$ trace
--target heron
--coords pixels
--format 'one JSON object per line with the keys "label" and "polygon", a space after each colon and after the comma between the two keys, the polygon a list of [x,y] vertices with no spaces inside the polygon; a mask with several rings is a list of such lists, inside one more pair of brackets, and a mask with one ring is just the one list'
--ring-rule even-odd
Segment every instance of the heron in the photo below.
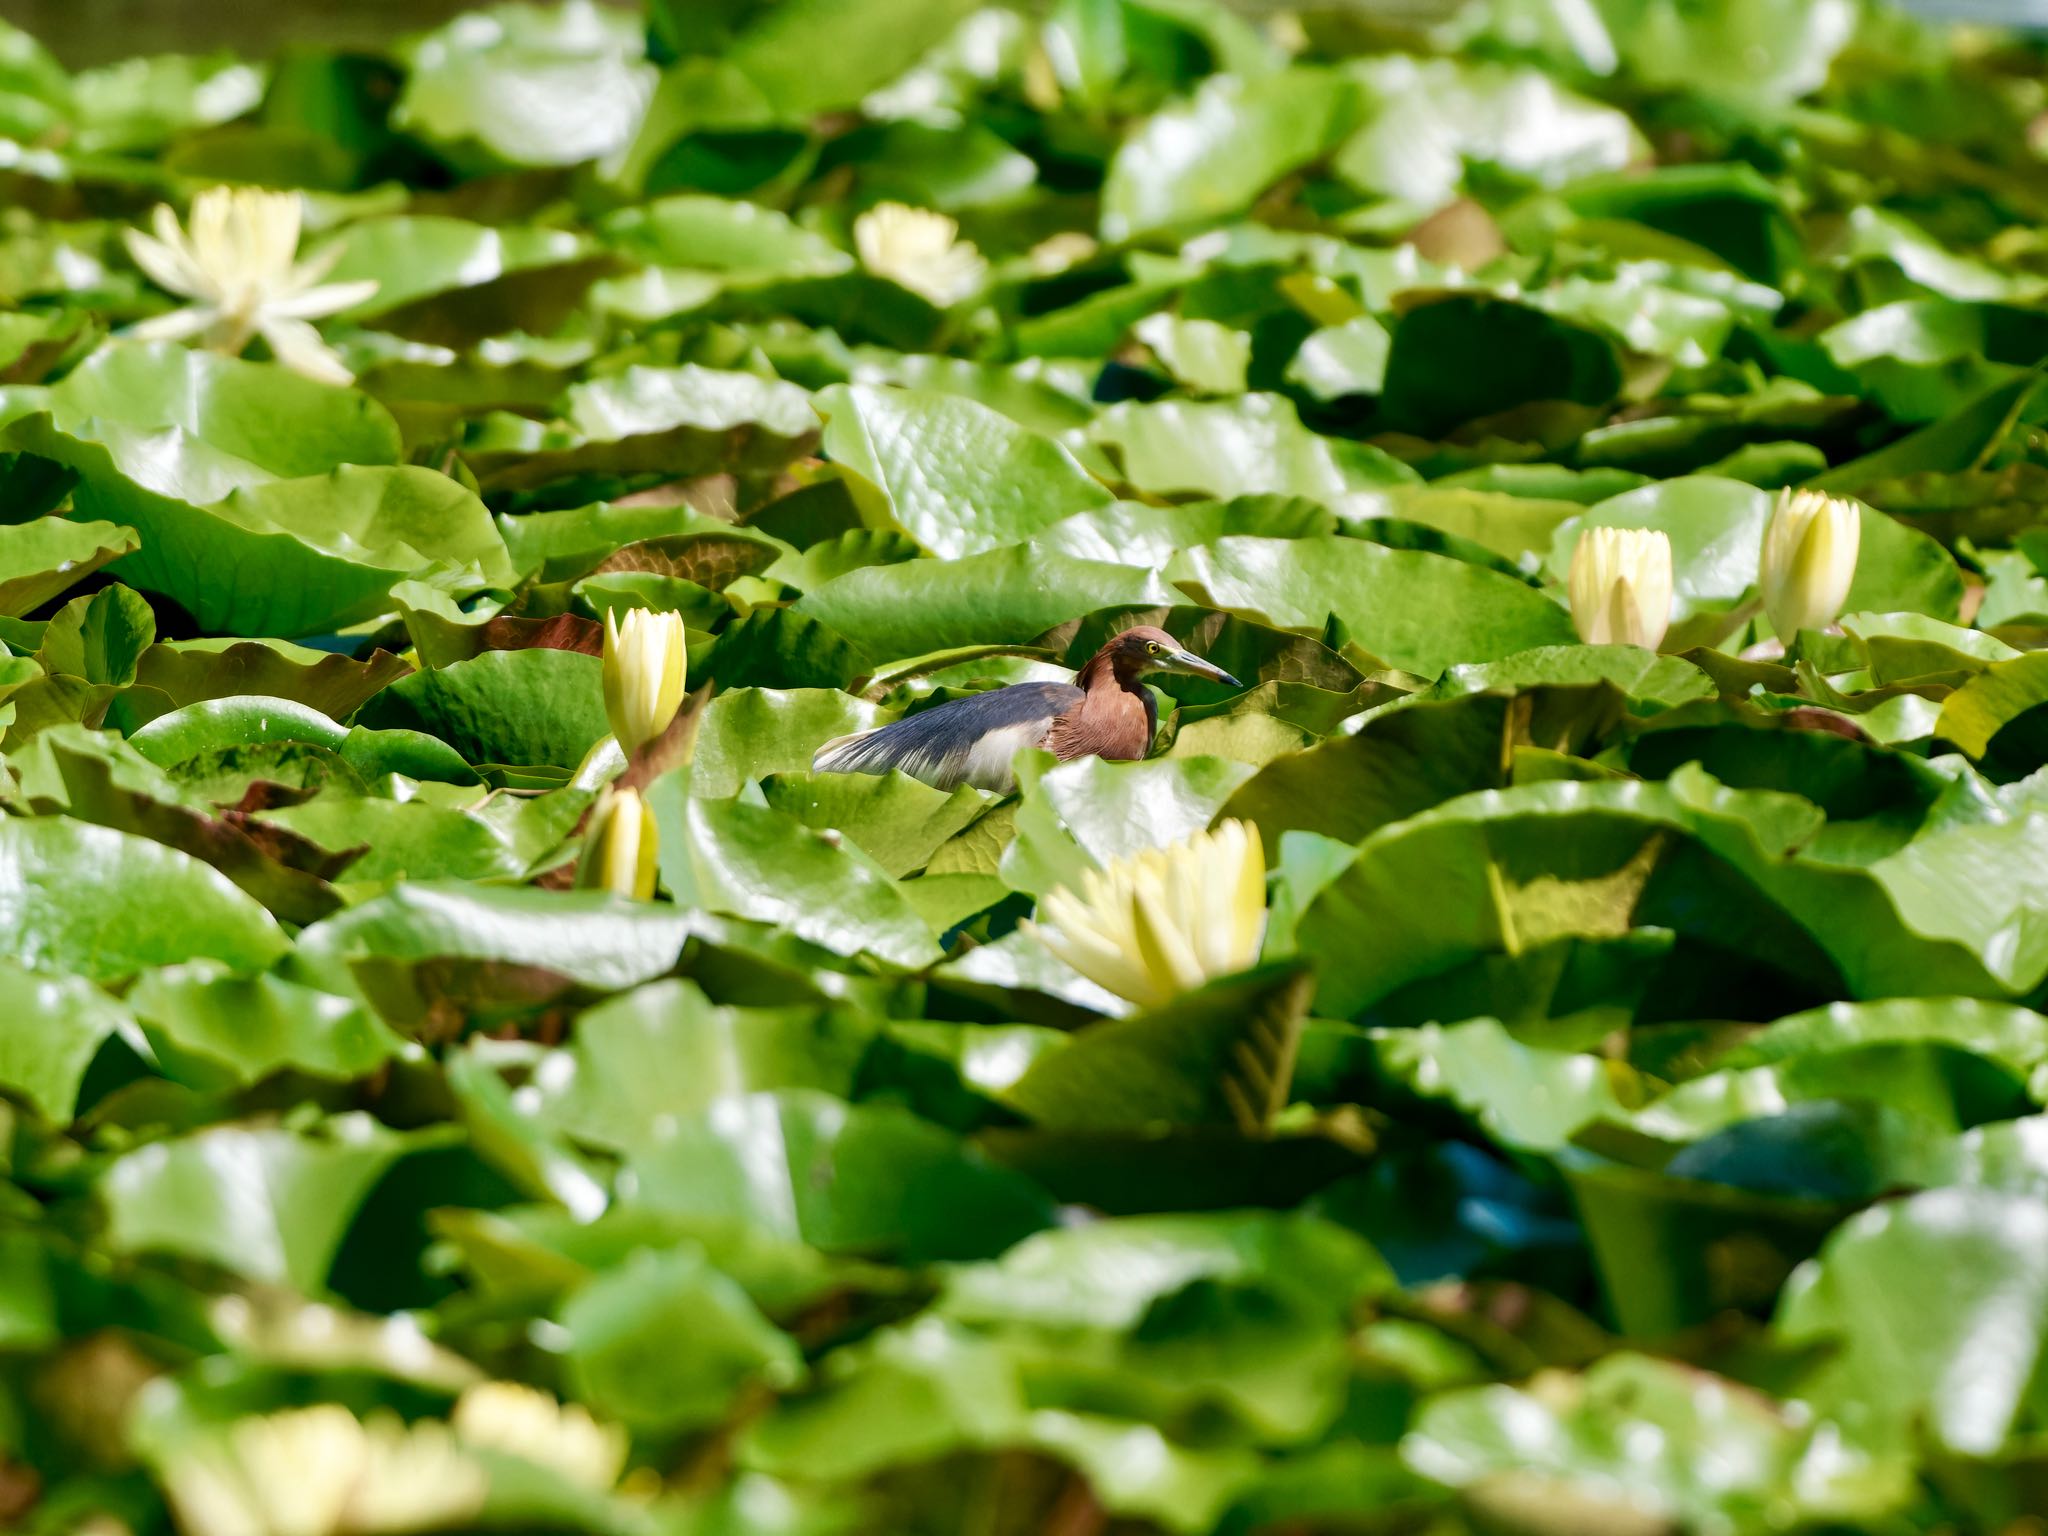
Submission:
{"label": "heron", "polygon": [[1163,629],[1143,625],[1117,633],[1080,669],[1072,683],[1032,682],[1010,685],[938,705],[897,721],[830,740],[817,749],[811,765],[816,772],[884,774],[894,769],[946,791],[964,783],[1004,794],[1016,788],[1012,759],[1022,747],[1045,747],[1062,761],[1089,755],[1118,760],[1140,760],[1148,753],[1156,728],[1156,701],[1139,679],[1147,673],[1181,673],[1243,687],[1230,673],[1189,651]]}

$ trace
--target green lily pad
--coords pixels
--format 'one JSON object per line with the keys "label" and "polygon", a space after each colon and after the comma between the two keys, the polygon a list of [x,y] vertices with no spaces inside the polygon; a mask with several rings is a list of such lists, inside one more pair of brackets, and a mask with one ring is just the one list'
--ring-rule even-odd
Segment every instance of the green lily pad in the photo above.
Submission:
{"label": "green lily pad", "polygon": [[970,400],[929,391],[892,391],[859,386],[836,386],[820,395],[818,408],[827,418],[825,452],[871,481],[881,492],[891,519],[933,553],[951,558],[983,553],[1024,539],[1068,514],[1109,504],[1110,493],[1086,474],[1065,448]]}
{"label": "green lily pad", "polygon": [[203,956],[242,971],[260,970],[286,953],[290,943],[272,916],[220,873],[190,855],[127,833],[58,816],[0,820],[0,910],[13,937],[13,956],[36,967],[110,982],[148,967]]}
{"label": "green lily pad", "polygon": [[1570,643],[1574,635],[1567,612],[1550,598],[1505,575],[1427,552],[1391,549],[1342,537],[1288,540],[1228,537],[1182,552],[1167,569],[1179,588],[1207,605],[1244,612],[1273,624],[1320,632],[1333,616],[1356,644],[1393,666],[1431,676],[1454,664],[1490,661],[1541,645]]}
{"label": "green lily pad", "polygon": [[574,768],[610,729],[604,706],[601,663],[597,657],[565,650],[532,648],[507,651],[487,651],[440,668],[413,673],[388,687],[364,706],[359,719],[367,727],[415,731],[441,739],[469,763]]}
{"label": "green lily pad", "polygon": [[10,617],[24,615],[45,604],[103,566],[135,550],[139,541],[135,530],[101,522],[73,522],[61,517],[43,517],[30,522],[0,525],[0,614]]}

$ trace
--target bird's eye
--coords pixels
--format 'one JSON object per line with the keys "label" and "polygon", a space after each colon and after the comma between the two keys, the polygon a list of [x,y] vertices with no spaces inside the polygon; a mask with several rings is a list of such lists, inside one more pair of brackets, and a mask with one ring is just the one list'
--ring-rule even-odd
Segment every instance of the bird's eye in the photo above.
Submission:
{"label": "bird's eye", "polygon": [[1156,642],[1148,642],[1148,651],[1153,655],[1158,655],[1163,654],[1164,650],[1163,646]]}

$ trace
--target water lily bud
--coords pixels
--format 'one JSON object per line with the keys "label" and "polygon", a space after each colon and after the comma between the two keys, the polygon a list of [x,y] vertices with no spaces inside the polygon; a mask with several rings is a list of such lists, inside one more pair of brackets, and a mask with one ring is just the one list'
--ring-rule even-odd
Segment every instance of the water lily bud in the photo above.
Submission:
{"label": "water lily bud", "polygon": [[1802,629],[1822,629],[1838,617],[1854,578],[1860,543],[1860,510],[1855,502],[1812,490],[1791,491],[1781,491],[1763,540],[1759,578],[1763,604],[1774,633],[1788,645]]}
{"label": "water lily bud", "polygon": [[657,872],[658,832],[652,813],[635,790],[608,788],[601,793],[586,828],[584,846],[576,881],[578,888],[610,890],[616,894],[642,900],[653,899]]}
{"label": "water lily bud", "polygon": [[629,755],[663,734],[679,710],[686,686],[685,625],[677,613],[632,609],[621,624],[614,609],[606,614],[603,684],[606,709],[615,738]]}
{"label": "water lily bud", "polygon": [[1570,612],[1577,632],[1587,644],[1624,644],[1655,650],[1669,626],[1673,591],[1673,565],[1669,539],[1662,531],[1605,527],[1584,528],[1573,554],[1569,575]]}
{"label": "water lily bud", "polygon": [[1265,931],[1265,863],[1257,826],[1233,819],[1164,848],[1144,851],[1083,875],[1079,894],[1062,887],[1047,894],[1038,908],[1043,924],[1027,924],[1027,930],[1078,973],[1139,1006],[1157,1007],[1213,978],[1250,968],[1258,959]]}

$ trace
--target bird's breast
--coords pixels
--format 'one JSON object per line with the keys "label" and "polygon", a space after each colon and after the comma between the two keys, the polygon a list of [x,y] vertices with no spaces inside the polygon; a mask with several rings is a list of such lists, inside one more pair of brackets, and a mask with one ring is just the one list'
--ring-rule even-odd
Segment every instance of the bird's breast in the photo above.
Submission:
{"label": "bird's breast", "polygon": [[1152,699],[1142,687],[1092,688],[1079,704],[1053,722],[1045,744],[1062,760],[1091,754],[1118,760],[1141,760],[1149,751],[1156,724]]}

